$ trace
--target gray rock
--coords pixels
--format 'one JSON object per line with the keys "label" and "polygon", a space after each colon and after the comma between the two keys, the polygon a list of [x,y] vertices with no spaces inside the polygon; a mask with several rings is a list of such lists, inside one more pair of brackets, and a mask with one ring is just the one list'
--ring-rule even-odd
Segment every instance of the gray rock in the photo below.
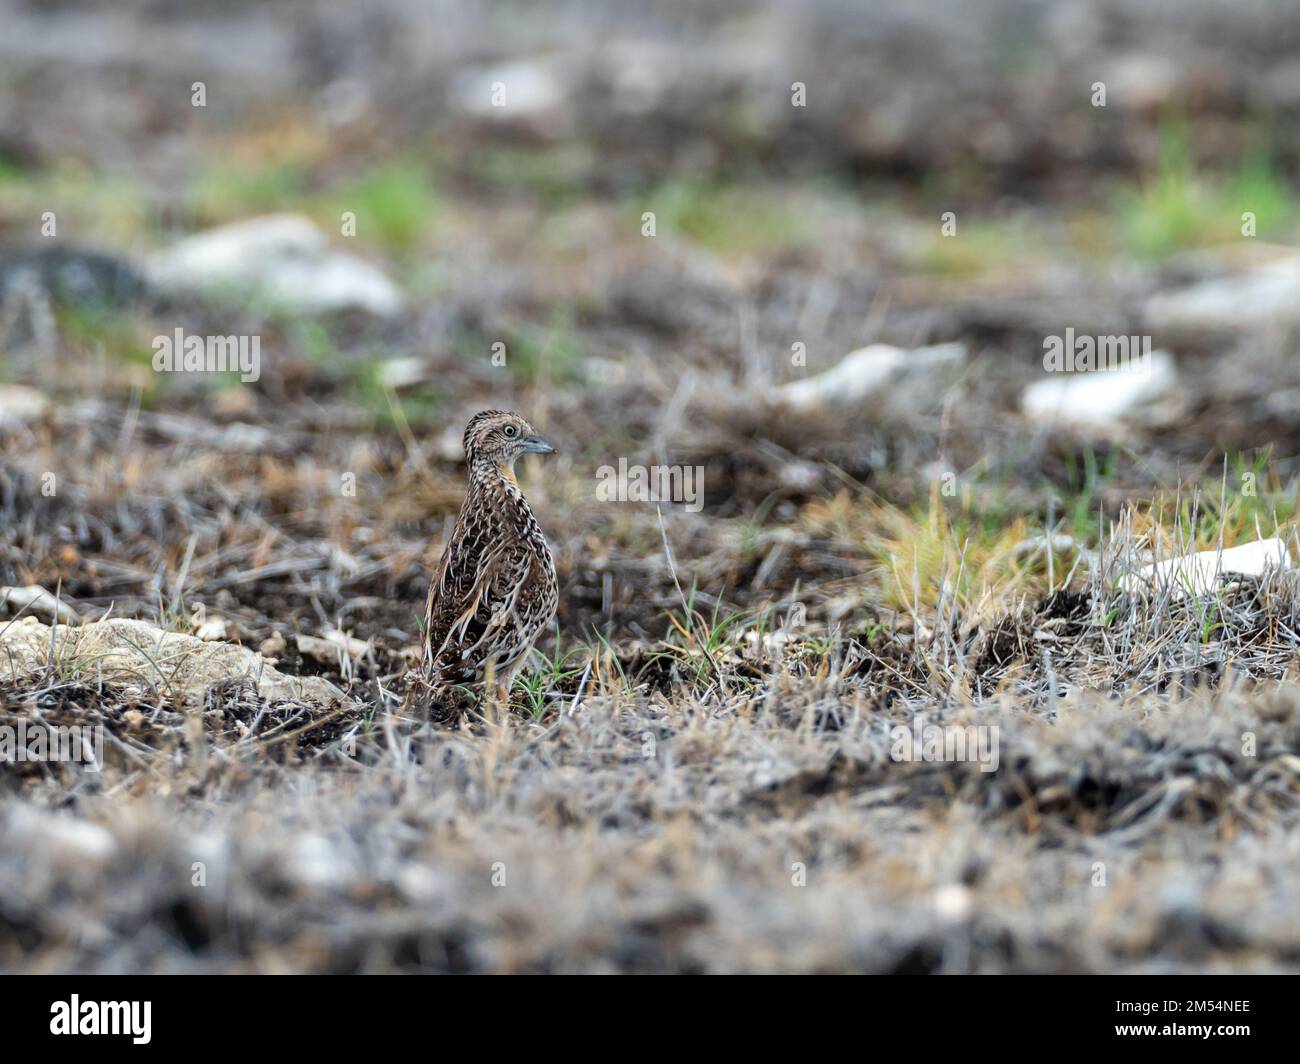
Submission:
{"label": "gray rock", "polygon": [[167,631],[140,620],[111,619],[73,627],[60,624],[54,629],[33,617],[25,616],[0,627],[0,680],[17,681],[33,680],[45,673],[49,665],[52,641],[56,666],[63,675],[74,671],[138,692],[160,689],[178,701],[201,701],[213,687],[240,680],[254,683],[260,696],[269,700],[297,701],[324,704],[352,701],[338,687],[319,677],[298,677],[280,673],[257,652],[238,645]]}

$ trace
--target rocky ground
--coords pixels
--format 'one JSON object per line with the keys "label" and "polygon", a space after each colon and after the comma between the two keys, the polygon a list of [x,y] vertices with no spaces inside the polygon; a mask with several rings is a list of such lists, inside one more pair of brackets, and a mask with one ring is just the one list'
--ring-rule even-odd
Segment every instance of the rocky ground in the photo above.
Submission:
{"label": "rocky ground", "polygon": [[[1283,4],[1056,3],[809,5],[373,5],[349,13],[324,5],[40,5],[4,0],[0,92],[0,736],[34,725],[99,728],[95,764],[27,760],[0,765],[0,968],[10,971],[1273,971],[1300,967],[1298,879],[1300,577],[1294,569],[1300,379],[1293,173],[1300,133],[1294,21]],[[561,450],[519,471],[558,560],[561,612],[505,707],[484,705],[454,729],[430,726],[401,702],[428,580],[464,491],[460,431],[483,407],[517,408]],[[620,464],[698,468],[700,492],[662,503],[608,497],[601,469]],[[1134,336],[1140,373],[1046,373],[1051,340]],[[223,373],[159,371],[157,352],[179,335],[256,340],[257,360]],[[900,735],[930,724],[991,742],[983,757],[901,758]]]}

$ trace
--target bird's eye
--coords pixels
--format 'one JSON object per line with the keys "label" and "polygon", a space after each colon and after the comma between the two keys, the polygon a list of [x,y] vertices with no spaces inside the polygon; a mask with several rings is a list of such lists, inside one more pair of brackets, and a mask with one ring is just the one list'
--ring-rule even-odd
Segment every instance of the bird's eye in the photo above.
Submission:
{"label": "bird's eye", "polygon": [[506,425],[503,430],[503,434],[508,438],[512,438],[516,436],[518,431],[516,427],[512,425]]}

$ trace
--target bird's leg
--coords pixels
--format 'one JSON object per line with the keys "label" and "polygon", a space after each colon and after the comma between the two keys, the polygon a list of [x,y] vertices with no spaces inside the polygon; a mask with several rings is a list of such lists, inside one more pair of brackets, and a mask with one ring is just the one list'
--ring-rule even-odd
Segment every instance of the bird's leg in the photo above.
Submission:
{"label": "bird's leg", "polygon": [[498,685],[498,696],[503,706],[509,707],[511,703],[511,692],[513,685],[513,678],[519,668],[519,663],[517,662],[507,668],[503,669],[496,678]]}
{"label": "bird's leg", "polygon": [[504,672],[498,671],[495,657],[487,661],[484,673],[484,685],[486,690],[494,693],[496,704],[503,709],[509,706],[510,675],[508,671]]}

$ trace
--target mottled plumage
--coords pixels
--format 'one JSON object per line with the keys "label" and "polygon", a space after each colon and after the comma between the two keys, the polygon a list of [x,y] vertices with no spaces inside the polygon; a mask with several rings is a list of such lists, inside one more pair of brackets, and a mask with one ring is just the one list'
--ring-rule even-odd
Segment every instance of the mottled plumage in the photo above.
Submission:
{"label": "mottled plumage", "polygon": [[533,643],[555,614],[558,592],[554,562],[542,532],[514,477],[513,462],[523,453],[553,453],[553,449],[520,415],[501,411],[483,411],[470,420],[463,437],[469,468],[469,490],[430,587],[425,617],[421,678],[436,697],[457,685],[479,686],[491,675],[504,699],[512,676]]}

